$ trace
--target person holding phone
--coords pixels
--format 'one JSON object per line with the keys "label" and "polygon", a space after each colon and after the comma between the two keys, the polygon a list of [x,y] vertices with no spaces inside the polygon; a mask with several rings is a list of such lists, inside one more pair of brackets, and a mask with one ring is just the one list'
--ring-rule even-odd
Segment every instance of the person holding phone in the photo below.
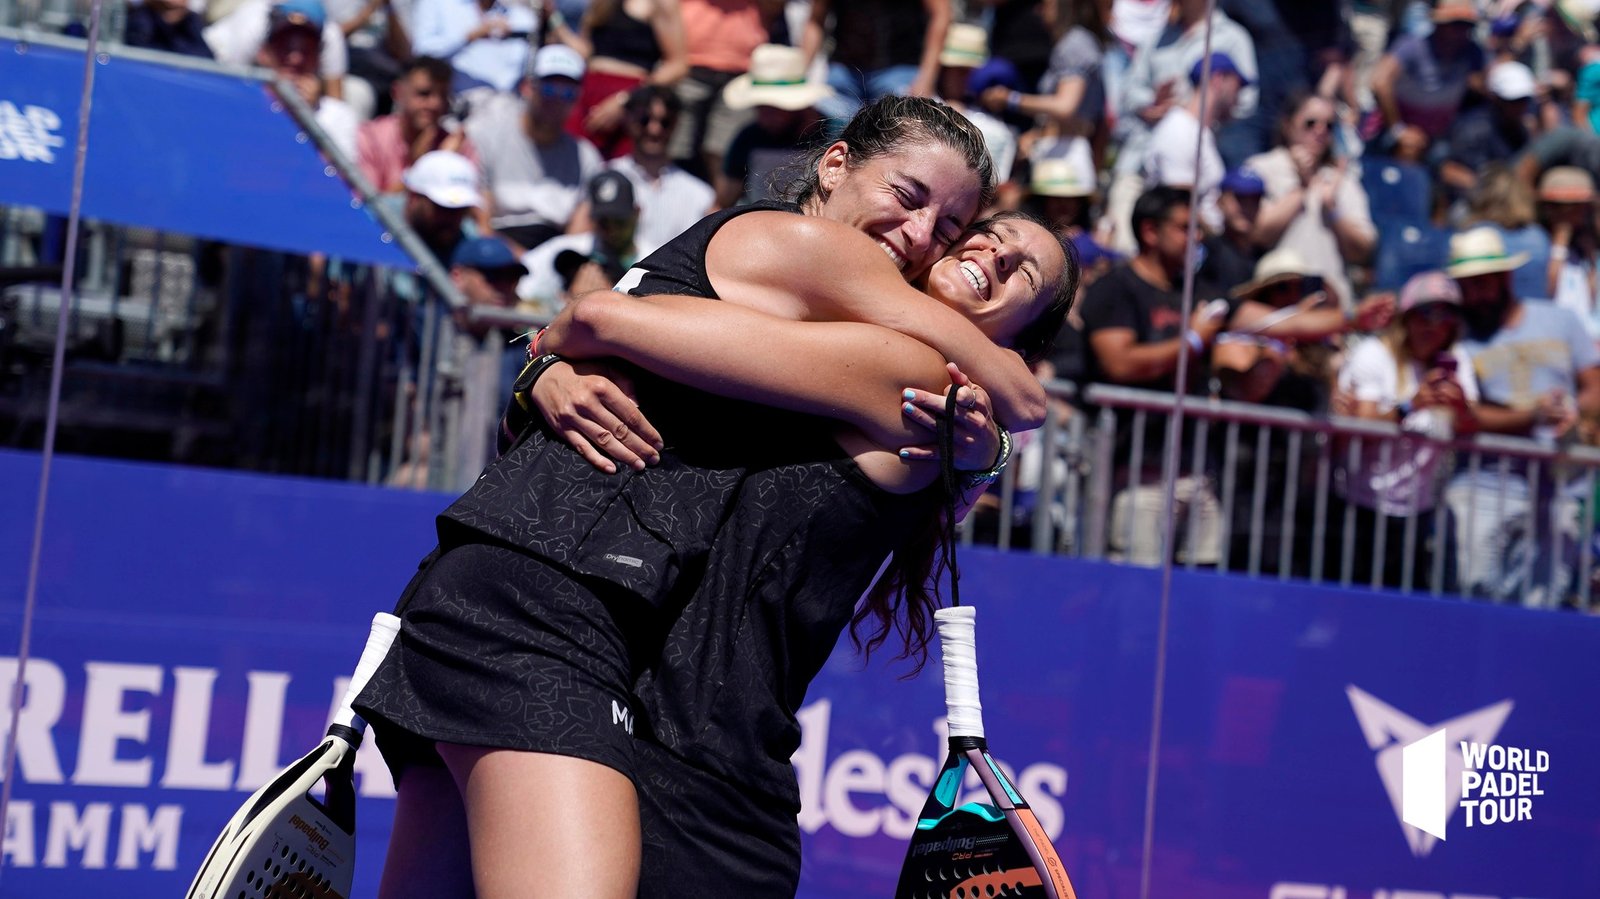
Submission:
{"label": "person holding phone", "polygon": [[[1451,448],[1441,441],[1476,430],[1477,384],[1470,361],[1457,344],[1462,324],[1462,293],[1453,279],[1439,270],[1414,275],[1402,288],[1399,317],[1383,333],[1363,340],[1352,349],[1339,373],[1335,411],[1358,417],[1398,422],[1406,435],[1386,446],[1383,441],[1364,440],[1353,466],[1347,446],[1335,450],[1335,493],[1354,511],[1359,538],[1353,549],[1352,581],[1409,589],[1428,585],[1435,552],[1450,552],[1450,528],[1435,533],[1432,511],[1439,501]],[[1341,577],[1343,512],[1335,508],[1329,517],[1331,577]],[[1381,529],[1386,551],[1380,561],[1374,551]],[[1406,535],[1409,519],[1415,519],[1411,548],[1407,550]],[[1447,589],[1455,566],[1444,565]],[[1410,579],[1404,577],[1407,555],[1411,563]]]}
{"label": "person holding phone", "polygon": [[1343,298],[1352,295],[1345,267],[1368,263],[1376,245],[1377,231],[1370,217],[1368,199],[1360,180],[1359,170],[1336,152],[1333,129],[1337,120],[1335,107],[1328,98],[1304,93],[1285,102],[1286,114],[1280,125],[1280,145],[1273,150],[1250,158],[1245,165],[1261,177],[1266,187],[1253,237],[1260,249],[1287,248],[1296,250]]}

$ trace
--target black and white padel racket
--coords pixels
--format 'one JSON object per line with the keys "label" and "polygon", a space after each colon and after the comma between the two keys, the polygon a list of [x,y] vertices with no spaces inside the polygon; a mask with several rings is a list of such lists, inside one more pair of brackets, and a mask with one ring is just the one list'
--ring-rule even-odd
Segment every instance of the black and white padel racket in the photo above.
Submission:
{"label": "black and white padel racket", "polygon": [[[387,612],[375,615],[367,643],[327,734],[319,746],[262,786],[237,812],[214,843],[186,895],[187,899],[344,899],[350,895],[354,869],[355,797],[353,774],[354,759],[367,725],[352,709],[353,702],[382,661],[399,630],[401,620]],[[310,793],[320,780],[325,782],[324,798],[319,800]]]}

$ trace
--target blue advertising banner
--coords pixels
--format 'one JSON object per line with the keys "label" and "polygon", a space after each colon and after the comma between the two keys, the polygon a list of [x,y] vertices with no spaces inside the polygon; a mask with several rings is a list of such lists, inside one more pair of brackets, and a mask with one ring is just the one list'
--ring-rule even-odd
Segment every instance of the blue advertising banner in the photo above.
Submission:
{"label": "blue advertising banner", "polygon": [[[263,84],[253,79],[171,66],[111,55],[97,62],[85,173],[83,214],[89,218],[295,253],[323,252],[343,259],[410,269],[412,264],[383,231]],[[68,213],[83,80],[83,54],[58,47],[0,39],[0,203],[39,207],[62,216]]]}
{"label": "blue advertising banner", "polygon": [[[1105,564],[974,550],[963,552],[963,598],[979,609],[978,646],[988,738],[1053,837],[1082,897],[1137,897],[1149,838],[1150,895],[1270,899],[1430,899],[1454,896],[1548,899],[1600,896],[1600,774],[1586,757],[1600,739],[1600,619],[1178,572],[1168,619],[1166,672],[1158,683],[1159,573]],[[179,896],[218,830],[253,788],[318,740],[375,611],[389,606],[432,541],[432,517],[449,498],[333,483],[61,458],[52,480],[37,618],[19,732],[19,772],[5,829],[0,887],[7,895]],[[803,794],[803,897],[889,896],[912,826],[943,754],[942,689],[932,667],[919,678],[885,655],[864,664],[843,640],[803,707],[804,741],[794,760]],[[0,452],[0,489],[15,499],[0,520],[0,692],[11,688],[39,458]],[[374,895],[394,802],[387,771],[368,745],[358,759],[358,896]],[[1157,746],[1153,816],[1147,816],[1152,738]]]}

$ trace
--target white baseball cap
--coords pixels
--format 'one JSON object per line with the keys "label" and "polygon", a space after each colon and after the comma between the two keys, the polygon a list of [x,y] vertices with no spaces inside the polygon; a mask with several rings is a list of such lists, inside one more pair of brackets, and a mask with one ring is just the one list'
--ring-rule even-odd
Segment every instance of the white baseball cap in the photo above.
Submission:
{"label": "white baseball cap", "polygon": [[1536,79],[1530,68],[1522,63],[1514,61],[1506,61],[1493,66],[1488,73],[1487,85],[1493,95],[1503,100],[1514,101],[1533,97],[1536,92]]}
{"label": "white baseball cap", "polygon": [[533,65],[533,76],[538,79],[549,77],[566,77],[576,81],[582,81],[586,70],[586,65],[582,55],[570,47],[559,44],[550,44],[539,49],[535,55]]}
{"label": "white baseball cap", "polygon": [[403,173],[402,182],[407,189],[423,196],[441,207],[456,209],[475,207],[483,204],[483,198],[479,190],[479,174],[476,166],[462,154],[446,150],[436,150],[425,154]]}

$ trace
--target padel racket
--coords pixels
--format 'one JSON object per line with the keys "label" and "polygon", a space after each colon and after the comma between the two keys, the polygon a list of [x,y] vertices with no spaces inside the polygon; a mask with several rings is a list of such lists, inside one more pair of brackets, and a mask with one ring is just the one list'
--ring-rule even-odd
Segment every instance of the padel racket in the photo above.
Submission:
{"label": "padel racket", "polygon": [[[981,715],[975,656],[973,607],[941,608],[934,613],[942,649],[950,750],[918,821],[895,894],[897,899],[971,899],[995,897],[1047,897],[1051,899],[1076,899],[1075,891],[1051,842],[1030,807],[988,752]],[[992,802],[956,804],[969,768],[976,771]]]}
{"label": "padel racket", "polygon": [[[375,615],[368,640],[325,739],[319,746],[264,785],[242,806],[214,843],[187,894],[187,899],[346,899],[350,893],[354,869],[355,796],[352,765],[367,724],[353,712],[352,704],[382,661],[399,630],[400,619],[386,612]],[[320,801],[309,793],[319,781],[325,781],[325,797]]]}

